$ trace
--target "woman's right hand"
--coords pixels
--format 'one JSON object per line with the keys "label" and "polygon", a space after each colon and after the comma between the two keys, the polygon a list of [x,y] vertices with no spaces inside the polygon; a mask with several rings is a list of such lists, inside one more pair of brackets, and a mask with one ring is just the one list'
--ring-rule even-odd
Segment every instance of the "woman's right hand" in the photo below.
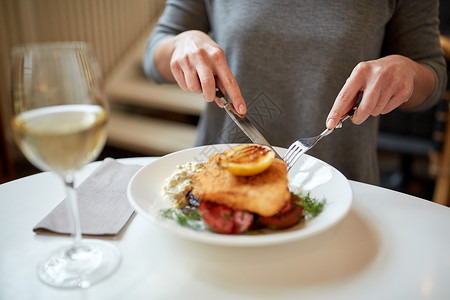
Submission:
{"label": "woman's right hand", "polygon": [[192,30],[182,33],[172,38],[165,40],[161,43],[162,47],[155,52],[155,62],[157,62],[158,69],[165,68],[158,61],[157,55],[164,51],[169,51],[169,58],[170,75],[167,71],[165,77],[172,75],[174,78],[165,78],[171,80],[175,80],[183,90],[191,91],[197,93],[203,93],[205,100],[209,102],[216,101],[220,107],[224,106],[216,99],[216,85],[223,91],[225,91],[232,100],[234,108],[241,114],[245,114],[246,110],[246,106],[238,85],[227,63],[224,50],[206,34],[200,31]]}

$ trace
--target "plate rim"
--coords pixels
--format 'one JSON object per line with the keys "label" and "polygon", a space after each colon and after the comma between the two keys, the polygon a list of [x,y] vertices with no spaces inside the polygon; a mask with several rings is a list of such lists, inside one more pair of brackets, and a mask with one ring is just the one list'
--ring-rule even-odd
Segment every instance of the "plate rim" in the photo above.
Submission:
{"label": "plate rim", "polygon": [[[352,205],[354,194],[349,181],[341,172],[327,163],[319,159],[307,154],[302,155],[308,158],[319,162],[331,168],[336,174],[344,179],[349,196],[345,207],[342,214],[332,220],[325,225],[315,230],[306,230],[308,227],[303,227],[296,230],[280,231],[274,234],[258,235],[228,235],[209,232],[196,231],[179,225],[174,221],[154,217],[147,212],[137,203],[132,194],[132,188],[138,178],[153,165],[161,162],[162,159],[168,159],[173,156],[179,155],[186,152],[197,151],[210,147],[217,147],[221,148],[231,147],[238,144],[216,144],[187,148],[167,154],[151,162],[144,166],[135,173],[130,180],[127,187],[127,195],[128,201],[139,215],[153,224],[172,233],[183,238],[209,244],[224,246],[249,247],[256,246],[262,246],[286,243],[307,238],[318,234],[327,230],[341,222],[348,214]],[[279,152],[283,152],[287,149],[280,147],[273,147]],[[300,229],[302,234],[297,233]]]}

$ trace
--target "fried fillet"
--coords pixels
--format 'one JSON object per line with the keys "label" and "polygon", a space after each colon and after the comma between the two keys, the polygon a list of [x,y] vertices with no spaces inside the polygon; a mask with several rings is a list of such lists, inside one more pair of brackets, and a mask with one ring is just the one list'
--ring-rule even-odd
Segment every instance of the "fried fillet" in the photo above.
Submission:
{"label": "fried fillet", "polygon": [[224,205],[233,209],[244,210],[256,213],[262,216],[271,216],[277,213],[290,199],[290,193],[288,189],[287,167],[284,161],[276,158],[268,169],[261,173],[253,176],[237,176],[218,166],[217,162],[219,155],[215,154],[210,157],[203,170],[192,178],[193,188],[192,193],[203,201],[208,201]]}

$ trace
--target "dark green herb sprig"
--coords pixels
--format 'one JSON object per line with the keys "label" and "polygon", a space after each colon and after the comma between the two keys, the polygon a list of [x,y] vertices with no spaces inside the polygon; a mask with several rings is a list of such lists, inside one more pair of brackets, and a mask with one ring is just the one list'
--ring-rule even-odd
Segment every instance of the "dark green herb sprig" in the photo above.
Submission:
{"label": "dark green herb sprig", "polygon": [[315,217],[319,215],[323,210],[325,205],[326,205],[326,199],[324,198],[320,200],[311,196],[310,192],[299,191],[296,194],[299,198],[298,204],[302,206],[303,208],[303,213],[305,217]]}
{"label": "dark green herb sprig", "polygon": [[194,230],[199,231],[204,230],[204,225],[201,219],[200,213],[198,209],[194,207],[183,207],[179,208],[169,208],[161,212],[162,217],[174,220],[181,226],[190,228]]}

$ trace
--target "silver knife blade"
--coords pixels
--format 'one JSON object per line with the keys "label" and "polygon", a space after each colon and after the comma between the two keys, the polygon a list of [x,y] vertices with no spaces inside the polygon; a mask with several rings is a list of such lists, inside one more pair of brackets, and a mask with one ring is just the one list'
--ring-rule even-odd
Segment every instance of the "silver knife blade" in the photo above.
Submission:
{"label": "silver knife blade", "polygon": [[277,152],[270,144],[253,124],[243,115],[237,113],[231,103],[226,100],[223,93],[216,86],[216,96],[223,105],[224,103],[224,108],[228,114],[231,118],[238,126],[249,138],[253,143],[264,145],[270,147],[275,153],[276,157],[281,159],[281,156]]}

